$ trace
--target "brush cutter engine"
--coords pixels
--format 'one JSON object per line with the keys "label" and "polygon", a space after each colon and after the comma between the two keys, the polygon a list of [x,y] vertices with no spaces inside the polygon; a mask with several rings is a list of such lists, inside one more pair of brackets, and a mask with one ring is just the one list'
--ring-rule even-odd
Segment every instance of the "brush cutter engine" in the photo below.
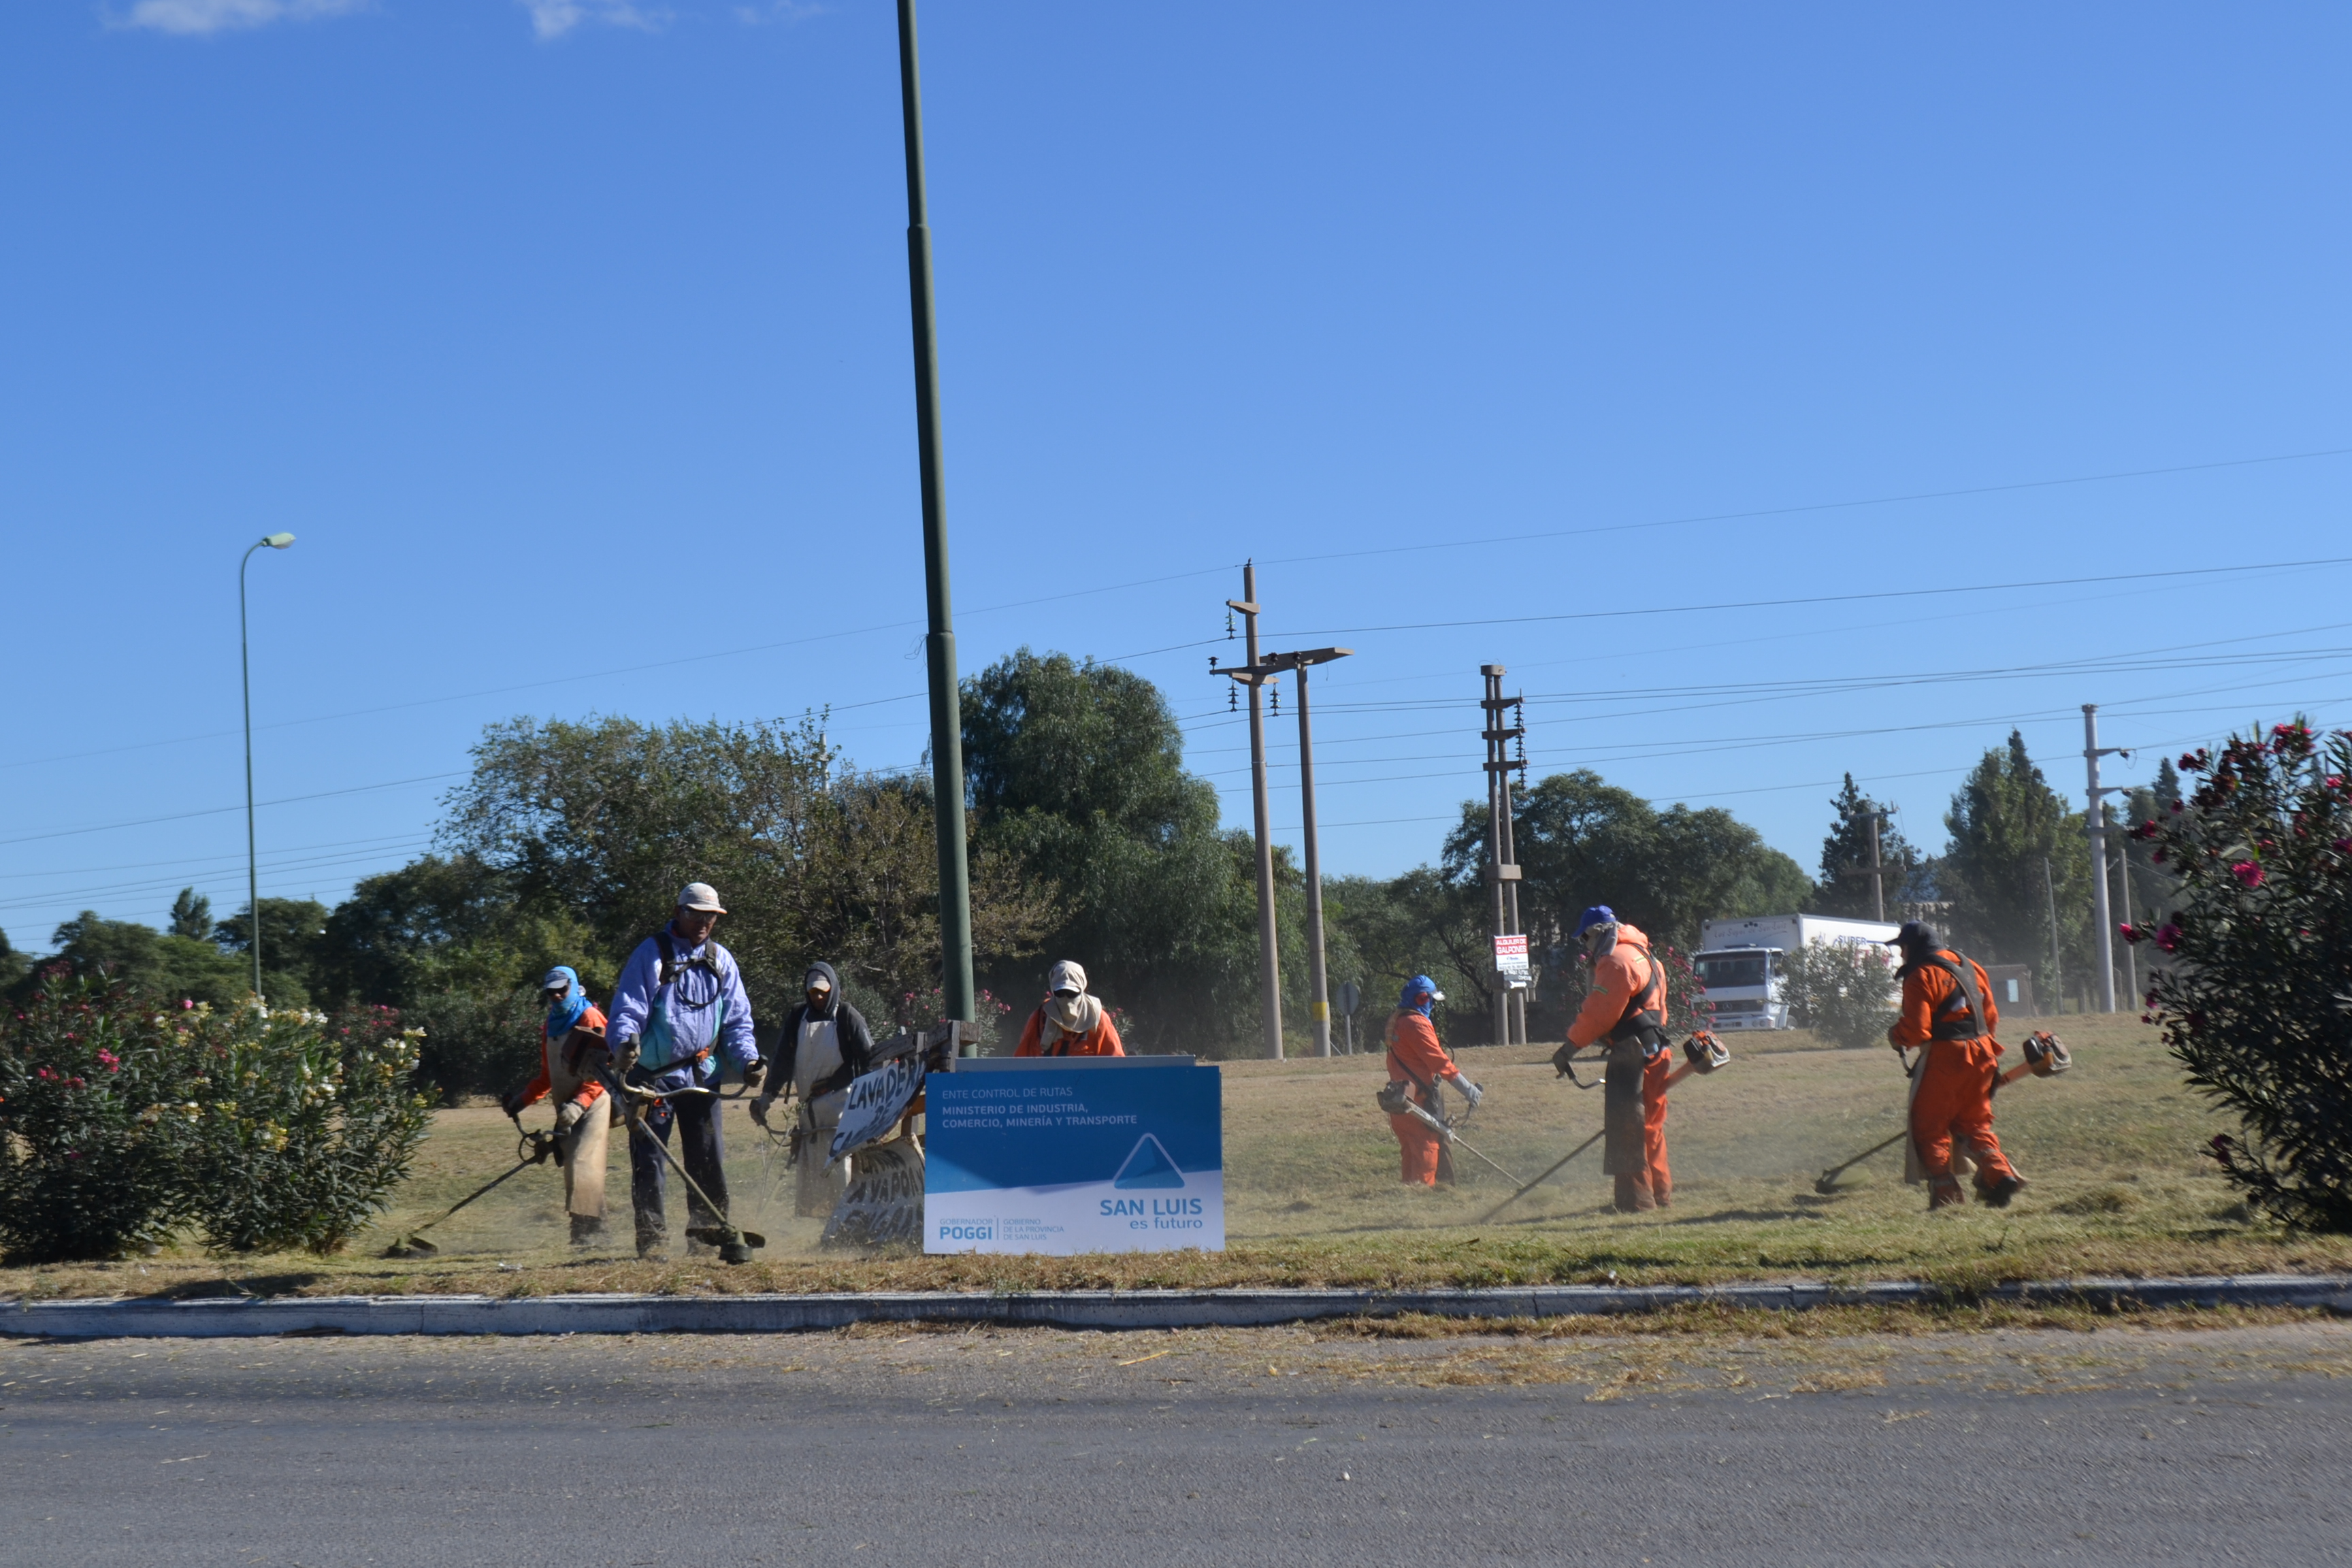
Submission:
{"label": "brush cutter engine", "polygon": [[2025,1060],[2034,1077],[2052,1077],[2070,1070],[2072,1064],[2071,1054],[2057,1037],[2046,1031],[2034,1031],[2023,1043],[2022,1049]]}
{"label": "brush cutter engine", "polygon": [[1690,1067],[1700,1074],[1708,1074],[1727,1065],[1731,1058],[1727,1047],[1709,1031],[1700,1029],[1685,1043],[1684,1051]]}

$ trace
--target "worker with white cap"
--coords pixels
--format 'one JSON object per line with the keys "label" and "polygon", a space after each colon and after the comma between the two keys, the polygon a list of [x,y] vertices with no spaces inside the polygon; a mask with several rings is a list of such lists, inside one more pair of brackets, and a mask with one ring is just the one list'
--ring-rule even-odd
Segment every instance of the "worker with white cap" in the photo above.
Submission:
{"label": "worker with white cap", "polygon": [[[710,885],[693,881],[681,889],[671,921],[638,945],[616,983],[607,1029],[614,1061],[626,1084],[658,1094],[644,1115],[643,1126],[666,1145],[674,1122],[680,1131],[681,1163],[692,1182],[720,1211],[713,1215],[692,1191],[688,1194],[689,1227],[723,1226],[728,1202],[716,1086],[723,1056],[742,1064],[745,1085],[756,1089],[765,1075],[739,963],[710,934],[724,909]],[[641,1257],[657,1254],[666,1243],[666,1161],[638,1132],[629,1140],[637,1249]],[[689,1241],[689,1256],[708,1248]]]}
{"label": "worker with white cap", "polygon": [[1124,1057],[1123,1041],[1102,1001],[1087,992],[1087,977],[1081,964],[1067,960],[1056,963],[1048,973],[1049,994],[1025,1023],[1015,1057],[1105,1056]]}

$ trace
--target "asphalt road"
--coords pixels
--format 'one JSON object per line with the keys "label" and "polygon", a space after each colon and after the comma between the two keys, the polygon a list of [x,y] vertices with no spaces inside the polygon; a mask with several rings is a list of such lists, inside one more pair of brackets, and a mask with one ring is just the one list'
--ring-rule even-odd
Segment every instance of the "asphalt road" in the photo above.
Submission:
{"label": "asphalt road", "polygon": [[448,1564],[1048,1563],[1059,1568],[1138,1563],[2267,1563],[2346,1561],[2352,1406],[2352,1327],[2302,1323],[2210,1332],[2019,1333],[1786,1341],[1715,1337],[1371,1340],[1287,1331],[1121,1335],[975,1331],[704,1339],[0,1342],[0,1563],[32,1564]]}

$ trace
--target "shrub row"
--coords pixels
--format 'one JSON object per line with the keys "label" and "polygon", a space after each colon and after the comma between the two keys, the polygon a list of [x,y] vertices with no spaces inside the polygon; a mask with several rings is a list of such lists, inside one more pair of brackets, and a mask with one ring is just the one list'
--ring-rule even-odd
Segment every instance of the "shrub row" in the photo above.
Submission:
{"label": "shrub row", "polygon": [[325,1253],[341,1247],[405,1174],[430,1115],[413,1081],[421,1036],[387,1007],[352,1008],[335,1016],[302,1010],[176,1003],[166,1008],[121,987],[60,978],[0,1025],[0,1254],[12,1263],[112,1258],[191,1227],[215,1250],[243,1252],[302,1247]]}

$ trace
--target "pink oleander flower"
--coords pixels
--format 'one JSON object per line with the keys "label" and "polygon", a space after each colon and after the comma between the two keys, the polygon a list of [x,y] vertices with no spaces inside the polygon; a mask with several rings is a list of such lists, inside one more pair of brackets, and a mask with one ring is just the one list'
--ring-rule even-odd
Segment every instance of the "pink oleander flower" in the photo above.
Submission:
{"label": "pink oleander flower", "polygon": [[121,1061],[118,1056],[101,1047],[96,1054],[98,1060],[110,1072],[120,1071]]}
{"label": "pink oleander flower", "polygon": [[2161,951],[2171,952],[2178,951],[2182,934],[2181,929],[2177,923],[2168,922],[2158,928],[2153,939]]}
{"label": "pink oleander flower", "polygon": [[2231,865],[2230,868],[2232,875],[2248,889],[2259,888],[2263,882],[2265,875],[2262,867],[2252,860],[2242,860]]}

